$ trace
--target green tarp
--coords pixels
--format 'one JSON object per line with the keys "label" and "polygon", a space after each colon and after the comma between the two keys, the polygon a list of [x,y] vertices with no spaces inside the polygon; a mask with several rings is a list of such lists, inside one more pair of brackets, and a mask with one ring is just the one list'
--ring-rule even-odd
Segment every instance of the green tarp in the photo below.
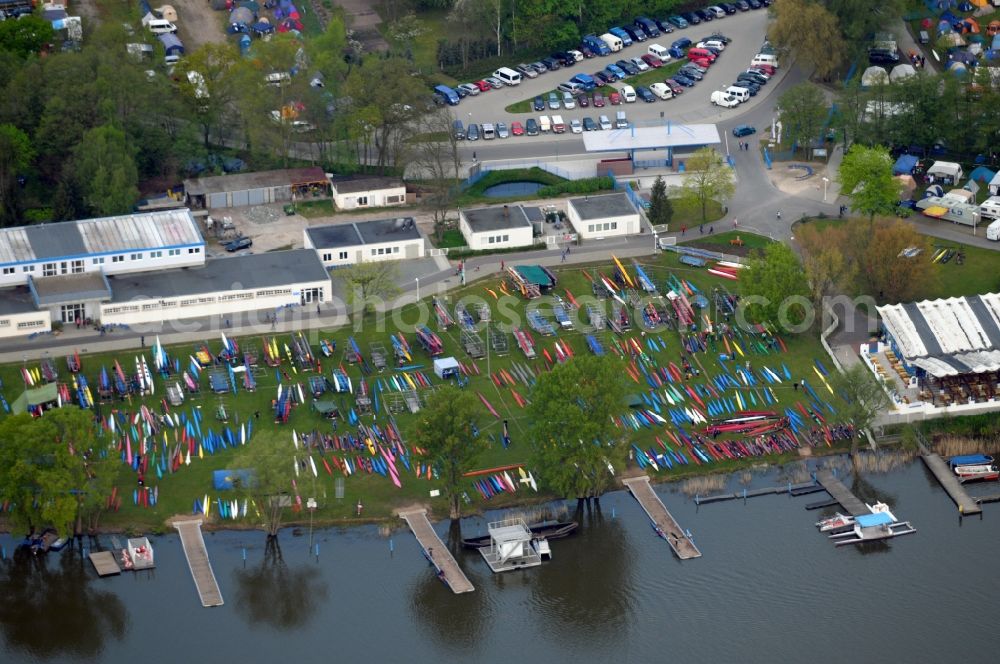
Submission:
{"label": "green tarp", "polygon": [[56,383],[50,383],[41,387],[27,390],[22,393],[11,405],[13,414],[18,414],[26,412],[29,406],[36,406],[56,402],[58,397],[58,389]]}
{"label": "green tarp", "polygon": [[537,265],[530,266],[516,266],[517,273],[527,282],[542,287],[552,287],[553,281],[543,268]]}

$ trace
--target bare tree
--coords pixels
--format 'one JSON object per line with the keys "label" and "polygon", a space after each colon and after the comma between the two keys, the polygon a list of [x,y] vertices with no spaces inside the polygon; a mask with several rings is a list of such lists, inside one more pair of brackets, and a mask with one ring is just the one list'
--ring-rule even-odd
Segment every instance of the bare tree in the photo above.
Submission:
{"label": "bare tree", "polygon": [[448,224],[448,213],[452,206],[453,191],[460,176],[461,161],[458,151],[458,144],[452,127],[453,117],[446,107],[439,107],[422,116],[419,121],[415,139],[409,144],[410,158],[410,167],[415,176],[423,181],[424,188],[428,193],[424,196],[423,203],[433,213],[435,242],[440,243]]}

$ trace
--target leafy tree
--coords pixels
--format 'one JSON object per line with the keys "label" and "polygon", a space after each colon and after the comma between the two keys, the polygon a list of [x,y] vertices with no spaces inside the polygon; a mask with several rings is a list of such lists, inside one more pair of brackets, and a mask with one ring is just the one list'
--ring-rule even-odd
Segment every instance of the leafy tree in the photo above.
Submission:
{"label": "leafy tree", "polygon": [[21,221],[21,210],[19,202],[19,197],[20,188],[17,182],[17,178],[29,165],[34,157],[34,153],[29,136],[16,127],[10,124],[2,124],[0,128],[0,226],[15,225]]}
{"label": "leafy tree", "polygon": [[815,311],[822,311],[823,299],[840,290],[848,290],[853,286],[856,275],[856,265],[845,253],[848,247],[847,240],[848,228],[844,225],[833,226],[820,230],[815,225],[804,225],[796,232],[796,238],[803,250],[803,264]]}
{"label": "leafy tree", "polygon": [[398,270],[394,261],[375,261],[359,263],[337,271],[338,276],[342,277],[347,291],[347,300],[354,310],[369,313],[375,311],[376,307],[394,297],[399,293],[399,288],[396,284]]}
{"label": "leafy tree", "polygon": [[627,443],[609,417],[624,407],[625,386],[619,362],[614,358],[585,356],[576,358],[541,375],[531,391],[530,404],[527,410],[534,461],[544,484],[562,496],[574,496],[581,500],[599,497],[611,487],[615,479],[611,468],[623,468],[627,455]]}
{"label": "leafy tree", "polygon": [[442,106],[425,114],[419,122],[416,135],[408,145],[409,154],[408,165],[422,181],[422,187],[426,192],[423,198],[425,205],[433,214],[435,239],[439,244],[448,225],[448,212],[452,207],[454,190],[460,177],[461,161],[452,125],[453,118],[450,112]]}
{"label": "leafy tree", "polygon": [[[891,407],[892,401],[886,391],[885,382],[876,376],[863,364],[859,362],[846,369],[843,373],[835,374],[831,379],[834,389],[845,398],[846,404],[838,407],[844,420],[853,423],[858,433],[867,430],[881,413]],[[859,437],[855,436],[852,442],[851,454],[853,460],[857,460],[858,445]]]}
{"label": "leafy tree", "polygon": [[802,267],[792,249],[784,243],[774,242],[767,245],[763,252],[754,252],[741,276],[742,305],[745,316],[752,321],[765,323],[784,330],[788,325],[798,326],[807,321],[808,312],[805,305],[809,300],[810,292],[802,277]]}
{"label": "leafy tree", "polygon": [[841,186],[841,192],[851,200],[851,210],[867,215],[869,219],[869,227],[873,227],[875,214],[892,214],[899,199],[901,186],[892,176],[892,159],[887,149],[883,147],[870,147],[854,144],[841,161],[838,179]]}
{"label": "leafy tree", "polygon": [[291,489],[295,477],[294,464],[298,463],[291,441],[285,440],[256,440],[251,444],[241,448],[234,461],[235,467],[251,470],[249,481],[244,482],[239,476],[233,482],[238,493],[254,504],[262,519],[262,526],[269,540],[277,537],[286,510],[285,499]]}
{"label": "leafy tree", "polygon": [[819,88],[811,83],[807,82],[802,82],[790,88],[779,97],[777,104],[777,108],[780,112],[784,136],[795,145],[804,145],[807,151],[811,146],[813,141],[818,138],[827,112],[826,100]]}
{"label": "leafy tree", "polygon": [[707,220],[707,205],[710,200],[719,200],[731,197],[735,190],[735,185],[733,171],[723,160],[721,155],[712,148],[706,147],[698,150],[687,160],[681,190],[682,198],[700,206],[702,224]]}
{"label": "leafy tree", "polygon": [[231,43],[208,43],[181,60],[177,68],[178,84],[181,94],[190,113],[201,126],[204,148],[209,150],[211,132],[222,128],[233,111],[238,85],[237,66],[240,62],[239,50]]}
{"label": "leafy tree", "polygon": [[816,76],[822,80],[830,80],[846,59],[847,50],[837,17],[820,4],[806,0],[776,0],[771,9],[775,18],[768,32],[769,39],[778,47],[790,51],[799,63],[814,68]]}
{"label": "leafy tree", "polygon": [[420,411],[420,417],[413,436],[413,444],[423,450],[421,457],[437,469],[443,484],[444,495],[448,498],[450,518],[460,519],[461,504],[460,499],[464,473],[473,468],[482,450],[482,441],[477,441],[472,434],[473,427],[479,428],[482,418],[482,406],[469,391],[447,386],[435,391],[428,400],[426,407]]}
{"label": "leafy tree", "polygon": [[876,7],[868,0],[821,0],[822,5],[828,9],[837,19],[838,25],[845,39],[850,42],[859,43],[869,42],[876,31],[882,30],[900,18],[906,5],[905,0],[881,0]]}
{"label": "leafy tree", "polygon": [[665,182],[661,176],[657,176],[651,191],[650,204],[647,213],[650,223],[654,225],[668,225],[672,219],[673,211],[672,203],[667,194],[667,190]]}
{"label": "leafy tree", "polygon": [[[880,301],[893,302],[905,302],[923,297],[936,278],[932,265],[926,257],[931,253],[931,243],[928,237],[919,233],[910,224],[898,219],[886,219],[874,224],[870,230],[854,225],[851,231],[850,245],[858,261],[856,270],[861,291],[876,296]],[[910,248],[920,249],[918,256],[910,258],[902,255],[903,251]]]}
{"label": "leafy tree", "polygon": [[128,145],[123,131],[112,126],[105,125],[87,131],[73,152],[73,176],[81,188],[86,205],[92,214],[106,216],[129,213],[139,197],[138,174],[134,159],[134,150]]}
{"label": "leafy tree", "polygon": [[22,16],[16,20],[10,20],[0,21],[0,49],[12,52],[23,58],[37,53],[46,45],[53,41],[55,34],[51,22],[38,16]]}

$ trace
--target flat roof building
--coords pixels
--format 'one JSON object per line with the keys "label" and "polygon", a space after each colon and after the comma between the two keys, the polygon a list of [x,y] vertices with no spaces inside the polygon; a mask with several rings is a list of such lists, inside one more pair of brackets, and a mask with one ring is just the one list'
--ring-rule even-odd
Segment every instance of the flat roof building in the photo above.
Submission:
{"label": "flat roof building", "polygon": [[401,179],[390,177],[364,176],[358,176],[339,179],[331,178],[334,202],[338,209],[346,210],[370,207],[388,207],[402,205],[406,203],[406,187]]}
{"label": "flat roof building", "polygon": [[321,167],[285,169],[202,177],[185,180],[183,184],[187,203],[195,208],[210,209],[289,202],[293,200],[328,197],[330,193],[329,179]]}
{"label": "flat roof building", "polygon": [[425,254],[425,242],[412,217],[394,218],[306,227],[304,231],[304,247],[314,250],[325,267],[335,267],[371,261],[422,258]]}
{"label": "flat roof building", "polygon": [[500,206],[459,210],[459,227],[470,249],[476,250],[491,249],[501,249],[533,245],[533,227],[530,219],[522,206]]}
{"label": "flat roof building", "polygon": [[641,219],[638,211],[624,192],[603,195],[579,197],[569,199],[567,205],[567,216],[576,233],[583,239],[601,238],[637,234],[641,229]]}

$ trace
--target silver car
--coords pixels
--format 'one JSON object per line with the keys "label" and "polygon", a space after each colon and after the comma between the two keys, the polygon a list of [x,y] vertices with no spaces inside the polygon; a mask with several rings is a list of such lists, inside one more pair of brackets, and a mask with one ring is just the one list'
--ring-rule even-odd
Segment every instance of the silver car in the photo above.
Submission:
{"label": "silver car", "polygon": [[493,77],[488,77],[484,80],[494,89],[501,89],[506,85],[499,78]]}
{"label": "silver car", "polygon": [[499,139],[505,139],[509,137],[509,131],[506,124],[502,122],[498,122],[496,125],[496,134]]}
{"label": "silver car", "polygon": [[601,130],[608,130],[612,129],[612,123],[607,115],[600,115],[599,120],[599,125]]}
{"label": "silver car", "polygon": [[464,83],[458,86],[459,90],[465,91],[468,96],[477,96],[481,92],[478,86],[472,83]]}
{"label": "silver car", "polygon": [[535,70],[532,66],[523,63],[516,66],[516,70],[528,78],[535,78],[538,76],[539,72]]}

